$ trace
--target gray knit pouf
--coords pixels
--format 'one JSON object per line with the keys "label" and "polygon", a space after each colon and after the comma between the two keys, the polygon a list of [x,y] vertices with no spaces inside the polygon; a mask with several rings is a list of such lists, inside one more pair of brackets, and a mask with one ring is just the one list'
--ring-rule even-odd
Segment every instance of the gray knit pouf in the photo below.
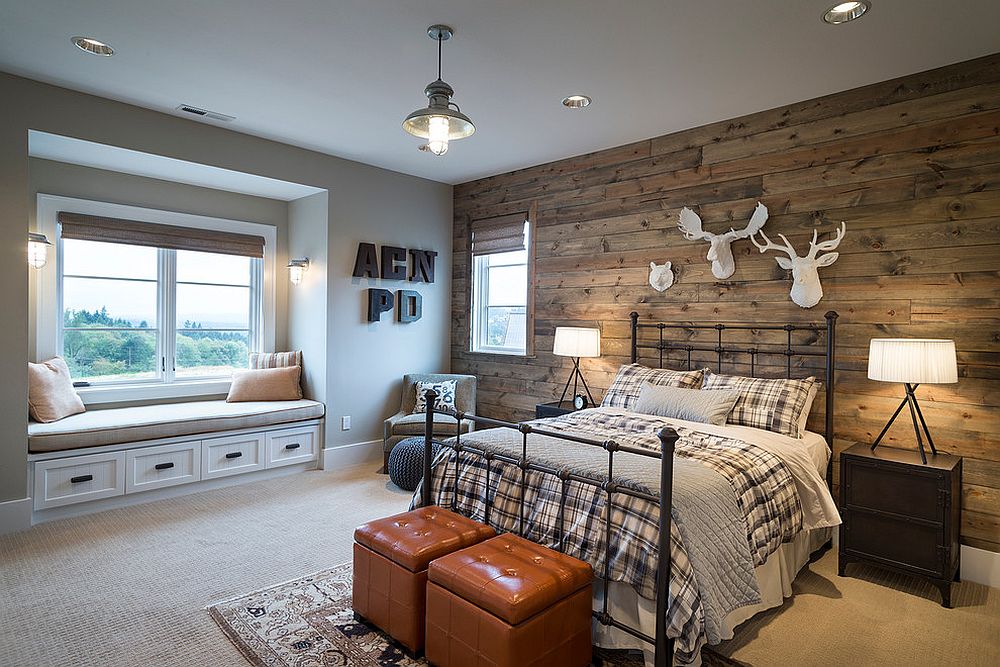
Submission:
{"label": "gray knit pouf", "polygon": [[[388,471],[391,481],[399,488],[410,491],[415,490],[421,479],[423,473],[424,451],[425,437],[413,437],[404,439],[395,445],[390,453],[388,463]],[[434,442],[432,446],[432,452],[435,456],[441,447],[440,443]]]}

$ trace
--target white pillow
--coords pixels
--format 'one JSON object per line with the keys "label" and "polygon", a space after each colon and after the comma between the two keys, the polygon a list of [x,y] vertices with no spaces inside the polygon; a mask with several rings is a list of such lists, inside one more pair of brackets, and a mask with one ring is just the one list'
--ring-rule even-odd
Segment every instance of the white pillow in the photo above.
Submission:
{"label": "white pillow", "polygon": [[811,386],[807,397],[798,423],[799,437],[803,438],[806,432],[806,427],[812,404],[817,396],[820,383],[818,382]]}

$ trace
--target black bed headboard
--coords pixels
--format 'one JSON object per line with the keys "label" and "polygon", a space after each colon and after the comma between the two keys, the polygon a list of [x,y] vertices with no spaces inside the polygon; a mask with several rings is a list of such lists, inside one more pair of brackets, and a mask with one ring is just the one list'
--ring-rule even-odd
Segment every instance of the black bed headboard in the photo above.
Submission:
{"label": "black bed headboard", "polygon": [[[825,437],[828,445],[833,449],[833,424],[835,393],[835,332],[838,313],[832,310],[825,314],[825,323],[809,324],[728,324],[709,322],[697,322],[672,324],[661,322],[639,322],[639,314],[633,311],[630,315],[631,325],[631,361],[638,364],[641,350],[655,350],[658,367],[662,368],[665,360],[673,352],[685,357],[687,370],[692,370],[692,353],[697,352],[715,353],[718,372],[723,373],[723,363],[734,363],[737,358],[749,358],[749,376],[755,377],[762,357],[784,356],[785,376],[791,379],[793,372],[793,358],[823,357],[824,361],[825,419]],[[741,331],[758,332],[766,331],[785,332],[783,344],[726,343],[724,333]],[[671,340],[666,332],[716,331],[716,335],[711,344],[705,341]],[[817,335],[800,344],[793,344],[793,334],[797,332],[811,332]],[[640,330],[655,330],[657,334],[653,342],[641,340]],[[827,482],[832,486],[832,462],[827,468]]]}

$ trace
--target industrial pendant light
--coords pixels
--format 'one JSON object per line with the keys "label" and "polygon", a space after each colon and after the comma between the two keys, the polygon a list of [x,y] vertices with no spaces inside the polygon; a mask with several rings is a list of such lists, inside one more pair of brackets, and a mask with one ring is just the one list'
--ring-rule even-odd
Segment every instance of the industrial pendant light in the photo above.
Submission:
{"label": "industrial pendant light", "polygon": [[424,91],[429,101],[428,106],[413,112],[406,117],[402,124],[404,130],[410,134],[428,140],[419,148],[440,156],[447,152],[449,140],[461,139],[472,135],[475,131],[475,127],[471,120],[450,99],[454,94],[453,88],[441,79],[441,54],[442,42],[451,38],[454,33],[450,27],[443,25],[432,25],[427,30],[428,36],[438,42],[438,78],[426,86]]}

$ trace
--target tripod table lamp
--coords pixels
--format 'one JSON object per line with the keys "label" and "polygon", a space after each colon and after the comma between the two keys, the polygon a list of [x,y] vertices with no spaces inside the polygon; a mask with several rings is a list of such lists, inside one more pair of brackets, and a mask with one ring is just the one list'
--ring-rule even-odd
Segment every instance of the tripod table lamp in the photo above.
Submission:
{"label": "tripod table lamp", "polygon": [[937,452],[915,394],[916,389],[920,384],[943,383],[956,383],[958,379],[955,344],[953,340],[937,339],[871,339],[868,363],[868,378],[877,381],[903,383],[905,390],[905,397],[870,448],[873,452],[904,407],[908,406],[922,462],[926,465],[927,461],[921,434],[925,436],[933,455]]}
{"label": "tripod table lamp", "polygon": [[571,327],[556,327],[553,348],[553,355],[571,357],[574,365],[560,398],[560,405],[564,400],[571,381],[574,389],[574,406],[579,408],[588,406],[583,401],[583,396],[577,394],[578,382],[582,384],[590,405],[594,405],[594,400],[579,367],[579,360],[583,357],[600,357],[600,330],[595,328]]}

